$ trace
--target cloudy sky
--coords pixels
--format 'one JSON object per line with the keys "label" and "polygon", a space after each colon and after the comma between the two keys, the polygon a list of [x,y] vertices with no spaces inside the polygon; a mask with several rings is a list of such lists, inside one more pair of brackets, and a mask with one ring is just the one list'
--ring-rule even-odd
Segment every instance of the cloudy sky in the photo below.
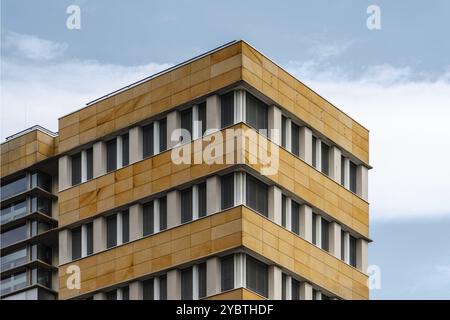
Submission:
{"label": "cloudy sky", "polygon": [[[40,124],[52,130],[57,130],[57,118],[82,107],[88,102],[109,92],[232,40],[244,39],[260,50],[369,129],[370,133],[371,164],[374,168],[370,173],[371,231],[370,264],[379,266],[381,273],[381,288],[370,292],[373,299],[450,299],[450,143],[450,36],[450,2],[445,0],[425,1],[344,0],[340,1],[284,1],[275,5],[270,1],[125,1],[99,0],[93,1],[1,0],[1,121],[0,140],[29,126]],[[67,7],[74,4],[81,8],[81,30],[70,30],[66,27]],[[368,30],[366,23],[368,5],[377,4],[381,10],[381,30]]]}

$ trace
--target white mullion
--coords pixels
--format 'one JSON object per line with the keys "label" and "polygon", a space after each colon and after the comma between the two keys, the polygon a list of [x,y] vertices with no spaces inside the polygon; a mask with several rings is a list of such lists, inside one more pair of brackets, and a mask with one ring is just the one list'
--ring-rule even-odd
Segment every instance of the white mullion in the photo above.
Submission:
{"label": "white mullion", "polygon": [[123,293],[122,288],[118,288],[116,291],[117,300],[123,300]]}
{"label": "white mullion", "polygon": [[319,172],[320,171],[322,170],[321,165],[322,160],[321,147],[321,140],[318,138],[316,138],[316,151],[315,149],[316,155],[316,168]]}
{"label": "white mullion", "polygon": [[116,145],[117,161],[117,169],[119,169],[123,167],[123,141],[122,136],[118,135],[116,139]]}
{"label": "white mullion", "polygon": [[159,121],[154,121],[153,124],[153,154],[155,155],[160,153],[160,130]]}
{"label": "white mullion", "polygon": [[193,300],[197,300],[199,299],[199,295],[198,276],[198,265],[194,265],[192,268],[192,281],[193,287],[192,285],[193,295]]}
{"label": "white mullion", "polygon": [[286,275],[285,280],[285,287],[286,291],[285,294],[286,300],[292,300],[292,277],[288,275]]}
{"label": "white mullion", "polygon": [[160,281],[159,277],[155,277],[153,281],[154,296],[154,300],[160,300]]}
{"label": "white mullion", "polygon": [[192,188],[192,220],[194,220],[198,219],[199,204],[198,200],[199,198],[198,189],[198,185],[194,185]]}
{"label": "white mullion", "polygon": [[154,201],[153,199],[153,210],[154,228],[153,233],[156,233],[160,231],[160,201],[159,199],[155,199]]}
{"label": "white mullion", "polygon": [[81,153],[81,182],[86,182],[87,180],[87,151],[85,150],[84,149]]}
{"label": "white mullion", "polygon": [[292,126],[292,121],[290,118],[286,118],[286,129],[285,127],[286,133],[285,131],[286,139],[286,148],[290,153],[292,150],[292,131],[291,124]]}
{"label": "white mullion", "polygon": [[350,162],[349,158],[345,157],[344,160],[344,181],[343,183],[345,188],[349,189],[350,187]]}
{"label": "white mullion", "polygon": [[234,101],[235,105],[234,112],[234,123],[245,122],[245,117],[246,101],[245,96],[246,98],[246,92],[243,90],[235,90],[234,93]]}
{"label": "white mullion", "polygon": [[84,223],[81,227],[81,257],[86,257],[87,255],[87,225],[85,224]]}
{"label": "white mullion", "polygon": [[344,232],[344,260],[346,263],[350,263],[350,236],[349,232]]}
{"label": "white mullion", "polygon": [[197,138],[201,137],[201,128],[199,120],[199,110],[198,105],[194,105],[192,108],[192,126],[193,130],[192,135],[192,140],[199,139]]}
{"label": "white mullion", "polygon": [[245,269],[244,254],[240,253],[236,253],[234,257],[234,274],[235,272],[234,287],[235,289],[243,287],[245,287]]}
{"label": "white mullion", "polygon": [[122,219],[122,213],[120,212],[118,213],[117,214],[116,220],[117,224],[117,246],[121,245],[123,242],[123,234],[122,230],[123,226]]}
{"label": "white mullion", "polygon": [[286,229],[289,229],[287,230],[292,231],[292,200],[290,197],[286,197]]}

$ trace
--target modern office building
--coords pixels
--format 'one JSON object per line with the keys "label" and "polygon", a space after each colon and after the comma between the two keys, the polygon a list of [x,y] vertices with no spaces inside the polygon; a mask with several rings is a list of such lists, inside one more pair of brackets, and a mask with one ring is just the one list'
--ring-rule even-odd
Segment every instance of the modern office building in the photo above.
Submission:
{"label": "modern office building", "polygon": [[[114,299],[317,299],[368,299],[367,265],[369,234],[368,176],[369,164],[368,130],[299,81],[244,41],[235,41],[89,103],[86,107],[59,119],[59,131],[57,135],[39,127],[33,128],[9,138],[1,146],[2,298]],[[173,134],[180,128],[188,132],[181,140]]]}

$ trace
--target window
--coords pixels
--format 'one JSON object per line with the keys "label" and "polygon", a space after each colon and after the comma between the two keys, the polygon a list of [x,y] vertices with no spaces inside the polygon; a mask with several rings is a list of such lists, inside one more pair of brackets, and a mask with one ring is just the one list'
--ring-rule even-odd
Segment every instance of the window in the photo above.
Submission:
{"label": "window", "polygon": [[322,218],[321,221],[321,246],[323,250],[328,251],[329,251],[329,222],[326,220]]}
{"label": "window", "polygon": [[167,276],[165,275],[159,277],[159,286],[160,286],[159,290],[160,296],[160,300],[167,300]]}
{"label": "window", "polygon": [[312,297],[313,300],[320,300],[319,297],[320,292],[317,290],[313,288]]}
{"label": "window", "polygon": [[77,153],[77,154],[71,156],[72,174],[72,185],[76,185],[80,183],[81,183],[81,165],[82,167],[81,158],[81,153]]}
{"label": "window", "polygon": [[345,186],[345,157],[341,155],[341,185],[344,186]]}
{"label": "window", "polygon": [[312,161],[313,167],[317,168],[317,139],[314,135],[312,138]]}
{"label": "window", "polygon": [[15,251],[9,254],[2,256],[0,260],[1,262],[1,272],[8,270],[15,267],[23,264],[27,262],[27,248],[25,247],[23,248]]}
{"label": "window", "polygon": [[107,172],[109,172],[113,171],[117,169],[117,144],[116,139],[109,140],[111,141],[106,142],[106,148],[107,168]]}
{"label": "window", "polygon": [[268,216],[268,190],[267,185],[250,175],[246,175],[246,202],[249,207],[266,216]]}
{"label": "window", "polygon": [[201,298],[206,297],[207,291],[207,280],[206,267],[206,263],[202,263],[198,265],[198,297]]}
{"label": "window", "polygon": [[154,300],[154,278],[143,281],[143,300]]}
{"label": "window", "polygon": [[154,233],[154,202],[152,201],[143,205],[143,235],[146,236]]}
{"label": "window", "polygon": [[1,224],[4,224],[8,222],[19,218],[24,216],[28,214],[27,201],[25,200],[21,200],[23,201],[16,202],[1,209]]}
{"label": "window", "polygon": [[117,300],[117,289],[110,291],[105,294],[106,301],[107,300]]}
{"label": "window", "polygon": [[322,142],[321,145],[321,169],[324,174],[329,175],[329,146]]}
{"label": "window", "polygon": [[198,121],[199,121],[201,126],[201,130],[200,131],[202,136],[203,136],[207,128],[206,117],[206,102],[205,102],[198,104]]}
{"label": "window", "polygon": [[1,279],[0,284],[1,291],[0,291],[2,296],[3,295],[23,288],[26,287],[27,283],[27,279],[26,272],[19,272],[21,273],[16,273],[9,276],[5,278]]}
{"label": "window", "polygon": [[185,141],[183,140],[180,142],[184,143],[189,142],[192,138],[192,126],[193,122],[192,113],[192,108],[190,108],[181,112],[181,128],[186,130],[188,131],[190,135],[190,139]]}
{"label": "window", "polygon": [[192,188],[188,188],[186,189],[181,191],[181,223],[185,223],[191,221],[193,217],[192,206]]}
{"label": "window", "polygon": [[351,266],[355,267],[357,266],[356,251],[356,238],[350,235],[350,265],[353,265]]}
{"label": "window", "polygon": [[127,166],[129,163],[129,134],[126,134],[122,135],[122,166]]}
{"label": "window", "polygon": [[31,260],[40,260],[45,262],[49,264],[52,264],[52,249],[41,244],[36,244],[31,246]]}
{"label": "window", "polygon": [[300,282],[295,279],[292,279],[291,282],[291,296],[292,300],[300,300]]}
{"label": "window", "polygon": [[129,286],[126,286],[121,288],[122,294],[122,300],[129,300]]}
{"label": "window", "polygon": [[24,240],[28,237],[28,231],[27,224],[25,223],[22,225],[1,233],[0,238],[1,238],[0,245],[1,243],[1,248],[4,248],[14,243]]}
{"label": "window", "polygon": [[148,125],[147,125],[142,128],[143,140],[143,158],[146,158],[153,155],[154,153],[154,140],[153,127],[153,123],[152,123]]}
{"label": "window", "polygon": [[89,180],[93,178],[93,148],[90,148],[86,150],[86,169],[87,177],[86,175],[87,180]]}
{"label": "window", "polygon": [[2,185],[0,190],[1,198],[2,200],[10,197],[16,194],[26,191],[28,187],[28,180],[26,175],[23,176],[9,183]]}
{"label": "window", "polygon": [[285,195],[282,195],[282,226],[286,228],[287,223],[287,219],[286,215],[287,215],[286,207],[287,203],[287,199]]}
{"label": "window", "polygon": [[164,230],[167,229],[167,204],[166,197],[162,197],[161,199],[160,197],[160,230]]}
{"label": "window", "polygon": [[52,190],[52,180],[51,176],[42,172],[36,171],[31,174],[31,187],[34,188],[40,188],[49,192],[53,191]]}
{"label": "window", "polygon": [[206,183],[207,182],[203,182],[198,185],[198,204],[199,208],[197,209],[199,210],[198,215],[200,217],[202,217],[206,216],[207,206],[206,184]]}
{"label": "window", "polygon": [[285,273],[282,273],[282,300],[286,300],[287,296],[287,286],[286,288],[287,277]]}
{"label": "window", "polygon": [[246,96],[246,123],[259,131],[261,129],[265,130],[264,134],[267,135],[268,123],[268,110],[267,105],[249,93],[247,91]]}
{"label": "window", "polygon": [[351,161],[350,162],[350,190],[354,193],[358,192],[357,191],[357,165]]}
{"label": "window", "polygon": [[287,118],[284,116],[282,116],[282,134],[281,132],[282,147],[286,148],[287,144],[287,136],[286,132],[287,128]]}
{"label": "window", "polygon": [[345,261],[345,231],[341,230],[341,260]]}
{"label": "window", "polygon": [[129,211],[128,209],[122,212],[122,243],[126,243],[129,242]]}
{"label": "window", "polygon": [[49,199],[41,196],[33,196],[31,199],[31,213],[38,212],[43,213],[47,215],[51,215],[52,203],[53,202]]}
{"label": "window", "polygon": [[159,129],[160,147],[160,152],[162,152],[166,150],[167,148],[167,122],[165,118],[159,121]]}
{"label": "window", "polygon": [[107,248],[109,248],[113,247],[117,245],[117,215],[113,214],[115,215],[108,216],[106,219],[107,235]]}
{"label": "window", "polygon": [[299,126],[298,126],[292,122],[291,125],[291,147],[292,153],[298,156],[300,156],[300,140],[299,133],[300,135],[299,129],[300,131]]}
{"label": "window", "polygon": [[259,261],[252,257],[247,255],[246,258],[246,286],[247,288],[256,292],[266,297],[268,296],[268,269],[267,265]]}
{"label": "window", "polygon": [[91,222],[86,225],[87,237],[86,239],[87,243],[87,255],[89,255],[93,253],[93,222]]}
{"label": "window", "polygon": [[291,203],[291,212],[292,220],[291,218],[292,231],[298,235],[300,234],[300,218],[299,214],[300,205],[296,202],[292,200]]}
{"label": "window", "polygon": [[193,282],[192,267],[191,267],[181,270],[181,299],[184,300],[192,300],[193,298]]}
{"label": "window", "polygon": [[81,226],[76,228],[72,229],[71,233],[72,243],[72,260],[78,259],[81,258],[82,250],[82,237]]}
{"label": "window", "polygon": [[230,255],[223,257],[221,260],[221,291],[225,291],[229,290],[234,289],[234,255]]}
{"label": "window", "polygon": [[229,126],[233,124],[234,124],[234,93],[233,91],[228,93],[221,96],[221,124],[222,128]]}
{"label": "window", "polygon": [[234,173],[230,173],[221,177],[221,194],[222,210],[229,208],[234,206]]}

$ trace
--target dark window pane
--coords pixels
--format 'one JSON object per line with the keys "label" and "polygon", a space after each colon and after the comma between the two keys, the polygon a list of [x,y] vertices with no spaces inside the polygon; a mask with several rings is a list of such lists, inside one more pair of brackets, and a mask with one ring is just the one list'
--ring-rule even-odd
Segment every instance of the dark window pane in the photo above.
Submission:
{"label": "dark window pane", "polygon": [[221,194],[222,210],[229,208],[234,206],[234,173],[230,173],[221,177]]}
{"label": "dark window pane", "polygon": [[205,102],[198,104],[198,121],[200,121],[201,125],[201,133],[203,137],[207,127],[206,122],[206,102]]}
{"label": "dark window pane", "polygon": [[192,188],[187,188],[189,189],[182,190],[181,193],[181,223],[184,223],[192,220]]}
{"label": "dark window pane", "polygon": [[181,299],[184,300],[192,300],[193,296],[193,282],[192,271],[192,267],[190,267],[183,270],[181,270]]}
{"label": "dark window pane", "polygon": [[87,166],[87,178],[88,180],[93,178],[93,148],[90,148],[86,150]]}
{"label": "dark window pane", "polygon": [[165,275],[163,275],[159,277],[159,283],[160,289],[159,287],[160,295],[160,300],[167,300],[167,276]]}
{"label": "dark window pane", "polygon": [[250,175],[246,175],[246,203],[249,207],[266,216],[268,216],[268,188],[266,184],[262,182]]}
{"label": "dark window pane", "polygon": [[81,250],[82,244],[82,239],[81,226],[71,230],[72,236],[71,234],[72,242],[72,260],[78,259],[82,257],[81,256],[82,248]]}
{"label": "dark window pane", "polygon": [[351,266],[356,267],[357,263],[356,258],[356,238],[350,235],[350,265],[353,265]]}
{"label": "dark window pane", "polygon": [[1,198],[2,200],[10,197],[14,195],[25,191],[28,187],[28,180],[26,175],[23,176],[8,183],[2,185],[0,190]]}
{"label": "dark window pane", "polygon": [[300,300],[300,282],[294,279],[291,279],[291,285],[292,293],[291,291],[292,296],[292,300]]}
{"label": "dark window pane", "polygon": [[291,147],[292,153],[298,156],[300,155],[300,143],[299,132],[299,128],[296,124],[292,123],[291,124]]}
{"label": "dark window pane", "polygon": [[206,182],[202,183],[201,182],[198,186],[198,199],[199,209],[198,216],[201,217],[207,216],[206,215],[206,208],[207,204],[206,191]]}
{"label": "dark window pane", "polygon": [[146,236],[154,233],[154,202],[152,201],[143,205],[143,235]]}
{"label": "dark window pane", "polygon": [[93,223],[91,222],[92,223],[88,223],[86,227],[87,231],[87,254],[89,255],[93,253]]}
{"label": "dark window pane", "polygon": [[191,137],[191,139],[184,141],[182,140],[181,142],[185,143],[191,140],[192,138],[192,126],[193,122],[192,115],[192,108],[190,108],[181,112],[181,128],[187,130],[189,133]]}
{"label": "dark window pane", "polygon": [[350,162],[350,190],[355,193],[357,192],[357,165],[351,161]]}
{"label": "dark window pane", "polygon": [[299,235],[300,233],[300,226],[299,211],[300,207],[298,203],[294,201],[291,201],[291,221],[292,231],[297,234]]}
{"label": "dark window pane", "polygon": [[122,292],[122,300],[129,300],[129,286],[126,286],[121,288]]}
{"label": "dark window pane", "polygon": [[129,134],[125,134],[123,135],[122,136],[122,164],[123,166],[127,166],[129,163]]}
{"label": "dark window pane", "polygon": [[106,218],[107,228],[107,248],[109,248],[113,247],[117,245],[117,217],[114,213],[114,215],[109,216]]}
{"label": "dark window pane", "polygon": [[106,300],[117,300],[117,291],[116,289],[111,291],[110,291],[106,293]]}
{"label": "dark window pane", "polygon": [[329,251],[329,222],[326,220],[322,218],[321,221],[321,229],[322,227],[321,234],[322,236],[321,241],[322,249],[326,251]]}
{"label": "dark window pane", "polygon": [[267,265],[257,260],[252,257],[247,255],[246,258],[246,280],[247,288],[252,290],[266,297],[268,296],[268,269]]}
{"label": "dark window pane", "polygon": [[159,128],[160,146],[160,152],[162,152],[166,150],[167,148],[167,122],[165,118],[159,121]]}
{"label": "dark window pane", "polygon": [[166,197],[162,197],[161,199],[160,197],[160,230],[164,230],[167,229],[167,204]]}
{"label": "dark window pane", "polygon": [[265,129],[265,135],[267,135],[268,123],[268,109],[266,104],[249,93],[247,91],[246,96],[246,123],[258,130]]}
{"label": "dark window pane", "polygon": [[345,157],[343,156],[341,156],[341,185],[344,186],[345,180]]}
{"label": "dark window pane", "polygon": [[316,233],[317,223],[318,218],[317,214],[313,213],[312,222],[312,236],[313,244],[317,245],[317,231]]}
{"label": "dark window pane", "polygon": [[221,291],[223,291],[230,290],[234,288],[234,255],[229,255],[227,256],[222,258],[221,261]]}
{"label": "dark window pane", "polygon": [[1,247],[3,248],[11,244],[24,240],[28,237],[28,229],[26,224],[24,224],[24,225],[16,227],[15,228],[1,233]]}
{"label": "dark window pane", "polygon": [[122,212],[122,243],[126,243],[129,242],[129,210],[126,210]]}
{"label": "dark window pane", "polygon": [[282,195],[282,226],[285,227],[286,227],[286,214],[287,216],[286,205],[287,199],[285,195]]}
{"label": "dark window pane", "polygon": [[222,128],[234,124],[234,93],[233,91],[231,92],[221,96],[221,122]]}
{"label": "dark window pane", "polygon": [[154,278],[143,281],[143,300],[154,300]]}
{"label": "dark window pane", "polygon": [[143,140],[143,157],[145,158],[153,155],[154,151],[154,143],[153,136],[154,138],[153,131],[153,123],[152,123],[148,125],[147,125],[142,128]]}
{"label": "dark window pane", "polygon": [[318,294],[319,292],[315,289],[313,289],[313,293],[312,298],[314,300],[318,300]]}
{"label": "dark window pane", "polygon": [[72,165],[72,185],[75,185],[81,183],[81,153],[76,153],[78,154],[72,155],[71,159]]}
{"label": "dark window pane", "polygon": [[202,298],[206,296],[207,286],[207,282],[206,284],[207,279],[206,268],[206,263],[202,263],[198,265],[198,282],[199,294],[199,298]]}
{"label": "dark window pane", "polygon": [[107,160],[107,172],[110,172],[116,170],[117,166],[117,146],[116,139],[109,140],[111,141],[106,142]]}
{"label": "dark window pane", "polygon": [[329,175],[329,146],[322,142],[321,145],[321,149],[322,153],[321,158],[321,169],[324,174]]}
{"label": "dark window pane", "polygon": [[341,260],[345,260],[345,231],[341,230]]}
{"label": "dark window pane", "polygon": [[282,300],[286,300],[287,295],[286,294],[286,289],[287,291],[286,284],[287,278],[286,274],[282,273]]}
{"label": "dark window pane", "polygon": [[286,148],[287,140],[286,129],[287,131],[287,118],[284,116],[282,116],[282,131],[281,133],[282,145],[285,149]]}

